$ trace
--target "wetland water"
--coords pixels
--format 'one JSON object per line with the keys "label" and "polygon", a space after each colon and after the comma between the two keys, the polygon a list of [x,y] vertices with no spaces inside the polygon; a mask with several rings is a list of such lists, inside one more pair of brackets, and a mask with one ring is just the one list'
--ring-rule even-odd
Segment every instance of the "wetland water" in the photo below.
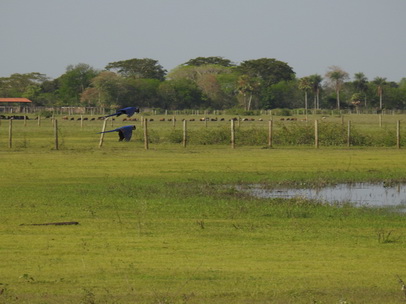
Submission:
{"label": "wetland water", "polygon": [[358,206],[385,207],[399,207],[405,210],[406,206],[406,184],[399,184],[387,186],[383,183],[376,184],[366,183],[354,183],[350,184],[341,184],[320,188],[281,188],[265,189],[258,185],[253,185],[246,190],[254,196],[264,198],[293,198],[298,197],[330,203],[344,203],[348,202]]}

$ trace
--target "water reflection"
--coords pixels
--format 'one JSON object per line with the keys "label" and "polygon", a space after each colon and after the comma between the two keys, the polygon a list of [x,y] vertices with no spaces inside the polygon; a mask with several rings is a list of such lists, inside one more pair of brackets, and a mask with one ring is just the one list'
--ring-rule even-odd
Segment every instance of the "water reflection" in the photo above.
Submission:
{"label": "water reflection", "polygon": [[290,188],[264,189],[259,187],[251,187],[248,191],[255,196],[263,198],[292,198],[299,197],[331,203],[341,203],[348,202],[353,203],[358,206],[372,206],[387,207],[405,205],[401,207],[406,207],[406,184],[399,184],[389,187],[382,183],[378,184],[362,183],[355,183],[351,184],[341,184],[317,189],[307,188],[304,189]]}

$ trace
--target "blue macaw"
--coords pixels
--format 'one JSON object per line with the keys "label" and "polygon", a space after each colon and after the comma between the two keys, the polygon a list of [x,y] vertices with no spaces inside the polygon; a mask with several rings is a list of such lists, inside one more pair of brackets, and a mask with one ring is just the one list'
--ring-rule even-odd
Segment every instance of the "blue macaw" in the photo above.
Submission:
{"label": "blue macaw", "polygon": [[129,117],[131,117],[135,113],[139,113],[139,108],[135,107],[128,107],[121,109],[117,110],[117,112],[116,113],[105,116],[105,118],[112,116],[117,116],[117,117],[123,114],[125,114]]}
{"label": "blue macaw", "polygon": [[99,132],[99,134],[102,133],[114,132],[118,132],[119,136],[119,141],[123,141],[124,140],[129,142],[132,136],[132,131],[136,129],[136,126],[134,125],[127,125],[129,126],[124,126],[116,129],[102,132]]}

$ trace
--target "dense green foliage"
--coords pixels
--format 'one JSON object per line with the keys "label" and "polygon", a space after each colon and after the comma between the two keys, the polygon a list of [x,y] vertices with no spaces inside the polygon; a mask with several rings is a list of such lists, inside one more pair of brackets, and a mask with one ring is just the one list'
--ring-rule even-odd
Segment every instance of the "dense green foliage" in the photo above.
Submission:
{"label": "dense green foliage", "polygon": [[37,106],[84,106],[113,108],[137,105],[142,108],[181,109],[223,109],[238,108],[247,110],[283,108],[344,109],[372,109],[379,111],[386,109],[406,109],[406,90],[405,81],[389,82],[383,77],[376,77],[370,82],[362,72],[354,74],[354,80],[350,82],[348,73],[335,66],[330,67],[324,77],[315,73],[297,80],[293,68],[287,63],[271,58],[264,58],[249,60],[236,64],[225,58],[212,56],[214,57],[198,57],[181,64],[168,73],[156,60],[148,58],[140,59],[136,58],[108,63],[103,71],[99,71],[83,63],[68,66],[64,74],[52,81],[41,73],[14,74],[9,77],[0,78],[0,97],[29,97]]}

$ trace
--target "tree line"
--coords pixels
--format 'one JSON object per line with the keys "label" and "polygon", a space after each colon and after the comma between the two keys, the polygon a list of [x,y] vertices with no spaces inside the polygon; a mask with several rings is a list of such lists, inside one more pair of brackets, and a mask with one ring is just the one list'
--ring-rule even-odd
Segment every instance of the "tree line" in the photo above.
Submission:
{"label": "tree line", "polygon": [[168,72],[156,60],[148,58],[126,60],[108,63],[103,70],[98,70],[85,63],[68,66],[64,74],[55,79],[49,79],[46,75],[36,72],[25,74],[13,74],[9,77],[0,77],[0,97],[28,97],[36,106],[79,106],[113,108],[136,105],[140,107],[157,108],[172,110],[193,109],[241,109],[248,111],[259,109],[289,108],[322,109],[364,108],[380,110],[385,109],[406,109],[406,77],[398,83],[388,81],[383,76],[370,80],[361,72],[354,74],[352,80],[347,72],[336,66],[329,67],[325,75],[314,74],[298,79],[293,69],[287,63],[271,58],[263,58],[244,61],[238,65],[222,57],[197,57],[182,64]]}

